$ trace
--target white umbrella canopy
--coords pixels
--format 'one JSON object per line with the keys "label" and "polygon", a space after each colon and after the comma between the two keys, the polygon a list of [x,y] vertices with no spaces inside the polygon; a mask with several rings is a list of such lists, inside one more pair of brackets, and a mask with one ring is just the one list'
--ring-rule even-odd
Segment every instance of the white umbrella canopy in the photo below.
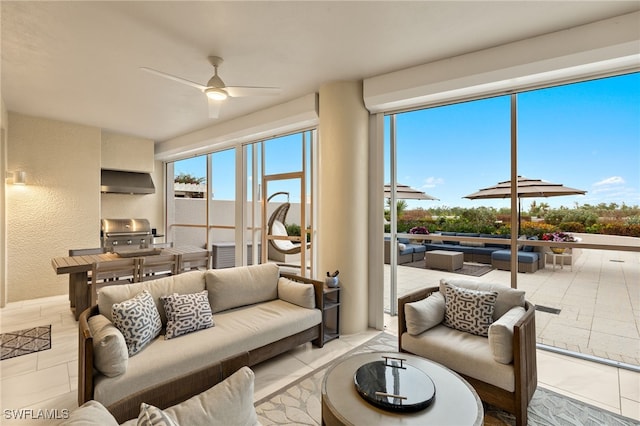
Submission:
{"label": "white umbrella canopy", "polygon": [[[437,200],[439,199],[423,192],[406,185],[400,184],[396,184],[396,198],[399,199],[431,200]],[[391,198],[391,184],[384,184],[384,194],[385,198]]]}
{"label": "white umbrella canopy", "polygon": [[[531,179],[523,177],[518,177],[517,196],[519,198],[550,197],[555,196],[578,195],[584,195],[586,191],[578,189],[567,187],[563,185],[549,182],[538,179]],[[509,198],[511,193],[511,181],[505,181],[491,187],[485,188],[464,197],[472,200],[479,199]]]}

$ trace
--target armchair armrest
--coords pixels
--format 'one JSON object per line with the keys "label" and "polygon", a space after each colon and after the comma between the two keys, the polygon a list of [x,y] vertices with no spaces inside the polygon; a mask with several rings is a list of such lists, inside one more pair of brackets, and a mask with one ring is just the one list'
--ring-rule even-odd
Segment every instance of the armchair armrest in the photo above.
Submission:
{"label": "armchair armrest", "polygon": [[78,372],[78,404],[80,406],[86,402],[93,399],[93,379],[94,367],[93,338],[88,323],[88,319],[92,316],[99,314],[98,306],[95,305],[82,312],[78,320],[79,334]]}
{"label": "armchair armrest", "polygon": [[526,300],[525,305],[526,312],[523,316],[514,326],[513,344],[514,352],[514,363],[516,387],[516,401],[520,401],[520,412],[526,412],[527,407],[537,387],[537,369],[536,346],[535,311],[535,306]]}

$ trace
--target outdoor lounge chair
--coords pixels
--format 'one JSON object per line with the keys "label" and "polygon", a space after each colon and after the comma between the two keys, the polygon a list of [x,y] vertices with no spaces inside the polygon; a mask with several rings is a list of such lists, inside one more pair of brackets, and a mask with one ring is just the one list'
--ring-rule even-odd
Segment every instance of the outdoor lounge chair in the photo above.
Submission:
{"label": "outdoor lounge chair", "polygon": [[[268,202],[277,195],[287,195],[287,202],[277,207],[270,217],[268,223],[268,235],[274,236],[289,237],[285,224],[286,217],[290,208],[290,204],[288,200],[289,193],[285,192],[276,192],[267,199]],[[284,255],[291,255],[301,253],[301,243],[295,243],[287,239],[268,239],[268,246],[270,254],[269,257],[278,260],[284,261]],[[307,247],[308,249],[311,243],[307,243]]]}

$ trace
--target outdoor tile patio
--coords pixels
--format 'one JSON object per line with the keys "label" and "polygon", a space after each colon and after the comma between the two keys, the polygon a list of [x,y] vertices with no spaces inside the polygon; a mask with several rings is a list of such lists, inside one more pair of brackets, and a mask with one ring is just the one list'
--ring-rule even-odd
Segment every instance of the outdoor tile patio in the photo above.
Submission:
{"label": "outdoor tile patio", "polygon": [[[518,273],[518,288],[525,290],[527,299],[537,305],[559,309],[559,314],[536,311],[536,322],[538,343],[636,366],[640,366],[640,254],[632,252],[583,249],[575,252],[573,268],[567,266],[553,270],[551,264],[534,273]],[[510,271],[494,270],[480,277],[472,277],[440,271],[398,266],[398,295],[403,295],[415,289],[437,284],[441,278],[454,276],[458,278],[472,279],[510,284]],[[385,310],[389,309],[389,294],[390,268],[385,264]]]}

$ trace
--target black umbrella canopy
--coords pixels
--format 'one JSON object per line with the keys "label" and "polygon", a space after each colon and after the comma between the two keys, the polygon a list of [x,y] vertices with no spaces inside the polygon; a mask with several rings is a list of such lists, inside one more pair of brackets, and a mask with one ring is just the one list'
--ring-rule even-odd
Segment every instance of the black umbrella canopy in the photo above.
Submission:
{"label": "black umbrella canopy", "polygon": [[[555,196],[578,195],[583,195],[588,191],[567,187],[563,185],[549,182],[538,179],[531,179],[523,177],[518,177],[517,196],[519,198],[550,197]],[[494,186],[482,189],[474,193],[468,195],[463,198],[471,199],[484,199],[509,198],[511,194],[511,181],[503,181]]]}
{"label": "black umbrella canopy", "polygon": [[[399,199],[431,200],[437,200],[439,199],[430,195],[406,185],[400,184],[396,184],[396,198]],[[391,198],[391,184],[384,184],[384,194],[385,198]]]}

